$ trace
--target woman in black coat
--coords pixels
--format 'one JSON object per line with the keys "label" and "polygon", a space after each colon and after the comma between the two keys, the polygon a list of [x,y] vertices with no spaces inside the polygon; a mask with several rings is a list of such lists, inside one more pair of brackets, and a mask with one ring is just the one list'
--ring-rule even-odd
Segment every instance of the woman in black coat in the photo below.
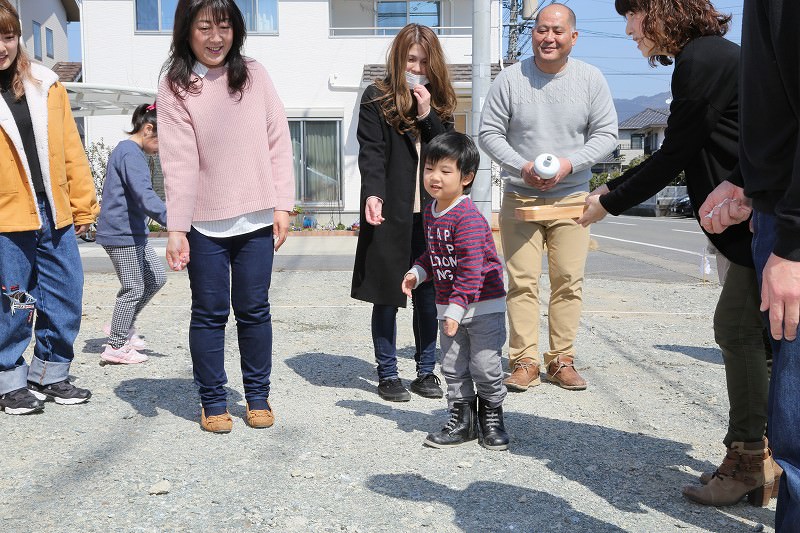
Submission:
{"label": "woman in black coat", "polygon": [[[579,222],[585,225],[600,220],[608,213],[616,215],[652,196],[684,171],[694,213],[721,182],[741,182],[738,163],[739,116],[738,109],[739,46],[723,37],[731,18],[718,12],[709,0],[615,0],[616,11],[627,19],[626,31],[650,63],[675,64],[671,85],[673,98],[663,144],[647,160],[594,191],[587,201],[587,208]],[[752,503],[763,506],[769,502],[775,476],[765,437],[768,377],[757,279],[751,253],[751,233],[745,220],[721,234],[707,234],[712,243],[730,263],[714,315],[714,333],[724,358],[730,408],[728,430],[723,442],[727,448],[726,457],[716,472],[703,474],[698,485],[684,486],[683,495],[697,503],[719,506],[736,504],[746,495]]]}
{"label": "woman in black coat", "polygon": [[[426,250],[422,224],[423,207],[430,199],[423,187],[419,155],[430,140],[438,134],[451,129],[456,100],[439,40],[429,27],[409,23],[395,37],[388,54],[386,77],[369,86],[362,96],[357,134],[360,146],[359,165],[362,182],[360,201],[362,222],[357,245],[351,292],[353,298],[374,303],[371,326],[379,378],[378,393],[387,401],[407,401],[411,398],[398,376],[396,349],[396,315],[398,307],[406,307],[406,298],[400,289],[400,282],[413,261]],[[413,318],[416,351],[417,375],[410,388],[422,396],[438,398],[443,394],[438,377],[433,374],[436,361],[437,314],[432,283],[428,281],[412,292]]]}

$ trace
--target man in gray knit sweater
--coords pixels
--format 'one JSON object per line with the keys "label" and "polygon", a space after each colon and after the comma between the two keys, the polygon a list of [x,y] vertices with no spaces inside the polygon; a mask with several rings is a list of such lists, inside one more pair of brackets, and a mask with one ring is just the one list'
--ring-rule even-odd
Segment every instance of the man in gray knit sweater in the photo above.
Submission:
{"label": "man in gray knit sweater", "polygon": [[[562,4],[551,4],[539,11],[533,31],[533,56],[502,71],[492,85],[483,108],[479,140],[482,147],[502,168],[505,189],[500,216],[501,241],[509,279],[507,302],[511,375],[505,382],[509,389],[523,391],[540,383],[538,341],[540,311],[538,294],[543,250],[547,246],[551,291],[548,316],[550,349],[543,354],[548,380],[566,389],[583,391],[587,384],[573,366],[576,338],[582,306],[582,288],[590,231],[570,219],[531,222],[515,220],[516,207],[582,202],[588,194],[592,165],[613,151],[617,143],[617,116],[608,86],[598,68],[568,57],[578,37],[574,11]],[[534,172],[534,159],[545,152],[557,156],[560,166],[554,178],[546,179]]]}

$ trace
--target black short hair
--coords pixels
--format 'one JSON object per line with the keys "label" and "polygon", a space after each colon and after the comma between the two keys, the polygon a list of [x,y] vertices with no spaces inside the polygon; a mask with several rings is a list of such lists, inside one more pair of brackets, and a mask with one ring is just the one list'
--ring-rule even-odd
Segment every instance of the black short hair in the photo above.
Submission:
{"label": "black short hair", "polygon": [[[457,167],[462,176],[473,174],[473,181],[480,162],[480,154],[475,144],[469,136],[456,131],[449,131],[438,135],[426,146],[424,157],[425,163],[435,164],[443,159],[450,159],[456,161]],[[464,187],[465,194],[469,192],[472,182]]]}

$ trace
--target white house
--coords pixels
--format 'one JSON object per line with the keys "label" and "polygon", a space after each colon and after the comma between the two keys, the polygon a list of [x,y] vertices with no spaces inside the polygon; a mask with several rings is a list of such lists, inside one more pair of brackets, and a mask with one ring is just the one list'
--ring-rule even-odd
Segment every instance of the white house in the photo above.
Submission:
{"label": "white house", "polygon": [[11,4],[16,8],[20,17],[22,32],[22,41],[31,58],[50,68],[54,67],[56,63],[68,61],[67,23],[79,21],[80,17],[79,4],[74,0],[10,0]]}
{"label": "white house", "polygon": [[619,124],[619,150],[623,165],[629,165],[634,158],[644,155],[649,155],[658,150],[663,141],[668,119],[670,113],[668,108],[662,109],[647,108]]}
{"label": "white house", "polygon": [[[244,53],[263,63],[271,75],[286,108],[294,145],[298,203],[317,213],[349,213],[340,220],[349,225],[358,211],[360,180],[357,165],[358,145],[355,134],[361,93],[381,69],[393,34],[407,22],[420,22],[437,30],[454,74],[459,100],[457,128],[469,132],[471,109],[472,0],[236,0],[246,17],[249,31]],[[82,0],[82,17],[84,81],[89,84],[134,87],[156,90],[161,68],[168,54],[176,0]],[[96,116],[88,119],[87,138],[89,142],[103,138],[107,144],[116,144],[129,124],[129,117]],[[493,26],[491,30],[492,58],[496,64],[500,56],[500,2],[496,0],[475,0],[491,2]]]}

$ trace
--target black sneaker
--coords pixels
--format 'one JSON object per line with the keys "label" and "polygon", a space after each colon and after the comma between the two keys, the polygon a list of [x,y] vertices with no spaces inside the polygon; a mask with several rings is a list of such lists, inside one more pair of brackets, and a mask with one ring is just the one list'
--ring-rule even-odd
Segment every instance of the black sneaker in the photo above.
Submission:
{"label": "black sneaker", "polygon": [[67,405],[79,404],[88,401],[92,394],[89,390],[76,387],[67,380],[63,381],[46,385],[39,385],[29,381],[28,388],[36,398],[45,401],[49,400],[54,401],[58,404]]}
{"label": "black sneaker", "polygon": [[5,410],[6,414],[16,415],[29,414],[39,412],[44,409],[44,403],[35,396],[26,388],[22,388],[0,395],[0,410]]}
{"label": "black sneaker", "polygon": [[440,379],[434,374],[430,373],[419,376],[410,384],[410,390],[421,396],[428,398],[441,398],[444,394],[442,389],[440,386]]}
{"label": "black sneaker", "polygon": [[395,378],[379,382],[378,391],[381,398],[388,401],[399,402],[410,401],[410,395],[403,385],[399,378]]}

